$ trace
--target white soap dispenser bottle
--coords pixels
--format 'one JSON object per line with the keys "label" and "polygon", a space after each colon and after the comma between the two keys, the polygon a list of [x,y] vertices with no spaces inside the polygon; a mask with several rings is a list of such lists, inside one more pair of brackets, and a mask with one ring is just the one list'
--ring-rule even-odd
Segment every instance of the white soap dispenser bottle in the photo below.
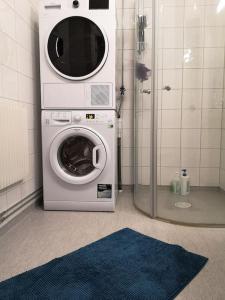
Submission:
{"label": "white soap dispenser bottle", "polygon": [[186,195],[190,194],[190,178],[187,173],[187,170],[185,169],[183,169],[181,175],[181,194],[182,196],[186,196]]}

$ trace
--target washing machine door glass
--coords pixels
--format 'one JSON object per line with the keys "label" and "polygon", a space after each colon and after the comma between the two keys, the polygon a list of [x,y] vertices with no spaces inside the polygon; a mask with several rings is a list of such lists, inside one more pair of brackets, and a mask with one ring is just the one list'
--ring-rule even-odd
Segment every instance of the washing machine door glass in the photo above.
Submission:
{"label": "washing machine door glass", "polygon": [[49,36],[47,46],[47,53],[50,60],[50,63],[55,70],[57,72],[62,76],[74,80],[82,80],[92,76],[99,71],[104,64],[107,57],[108,47],[107,39],[103,31],[91,20],[80,16],[72,16],[61,21],[54,27]]}
{"label": "washing machine door glass", "polygon": [[95,133],[88,129],[84,128],[70,128],[58,134],[51,145],[50,152],[50,161],[52,168],[58,177],[60,177],[62,180],[71,184],[85,184],[90,182],[94,180],[101,174],[105,167],[106,163],[106,149],[102,141]]}
{"label": "washing machine door glass", "polygon": [[73,176],[84,176],[90,174],[95,168],[93,164],[93,156],[92,154],[95,147],[94,143],[89,139],[83,136],[73,136],[68,138],[63,142],[58,151],[58,159],[63,169],[69,174]]}

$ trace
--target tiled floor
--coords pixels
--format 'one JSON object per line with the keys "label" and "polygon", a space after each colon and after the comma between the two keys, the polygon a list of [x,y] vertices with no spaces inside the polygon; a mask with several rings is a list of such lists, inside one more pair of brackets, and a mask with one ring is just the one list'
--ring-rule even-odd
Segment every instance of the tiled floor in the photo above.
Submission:
{"label": "tiled floor", "polygon": [[11,227],[7,230],[0,230],[0,280],[3,280],[21,272],[42,264],[56,257],[73,251],[113,232],[125,227],[129,227],[142,233],[148,235],[166,242],[179,244],[183,246],[188,250],[207,256],[209,260],[208,264],[198,276],[183,291],[177,298],[179,300],[225,300],[225,229],[215,229],[184,227],[161,222],[149,218],[135,209],[132,203],[132,193],[126,190],[119,198],[116,213],[56,212],[46,212],[39,208],[32,208]]}

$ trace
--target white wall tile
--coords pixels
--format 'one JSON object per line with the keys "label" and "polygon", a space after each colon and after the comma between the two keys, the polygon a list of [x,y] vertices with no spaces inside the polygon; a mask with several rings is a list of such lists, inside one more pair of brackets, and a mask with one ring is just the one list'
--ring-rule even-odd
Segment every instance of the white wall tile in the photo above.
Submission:
{"label": "white wall tile", "polygon": [[182,111],[182,128],[192,128],[196,129],[201,128],[201,110],[197,109],[190,109],[188,110],[186,109]]}
{"label": "white wall tile", "polygon": [[183,76],[183,88],[185,89],[191,88],[189,89],[197,88],[195,89],[202,88],[202,70],[200,69],[184,69]]}
{"label": "white wall tile", "polygon": [[202,89],[183,89],[182,107],[184,109],[199,109],[201,108],[202,96]]}
{"label": "white wall tile", "polygon": [[18,96],[18,76],[17,72],[4,66],[2,66],[2,71],[4,75],[2,77],[2,96],[5,98],[17,100]]}
{"label": "white wall tile", "polygon": [[184,6],[184,0],[159,0],[159,4],[164,5],[162,6],[168,7],[172,6],[172,7],[176,6],[174,7]]}
{"label": "white wall tile", "polygon": [[224,191],[225,189],[225,170],[221,169],[220,170],[220,186]]}
{"label": "white wall tile", "polygon": [[204,67],[207,68],[223,68],[224,66],[224,48],[205,48],[204,51]]}
{"label": "white wall tile", "polygon": [[122,132],[122,146],[128,147],[130,147],[128,148],[133,147],[133,135],[131,130],[129,129],[123,129]]}
{"label": "white wall tile", "polygon": [[143,113],[143,129],[151,129],[151,122],[152,124],[151,116],[151,112],[152,114],[151,110],[144,110]]}
{"label": "white wall tile", "polygon": [[222,137],[222,141],[221,145],[222,149],[225,149],[225,129],[222,129],[222,134],[221,139]]}
{"label": "white wall tile", "polygon": [[181,133],[180,129],[162,129],[161,132],[161,147],[165,147],[167,148],[169,147],[178,148],[180,147],[181,139]]}
{"label": "white wall tile", "polygon": [[195,168],[199,167],[200,163],[200,149],[192,149],[182,148],[181,153],[181,162],[182,168],[187,168],[191,167]]}
{"label": "white wall tile", "polygon": [[7,207],[9,208],[16,204],[21,198],[21,186],[19,185],[13,187],[8,189],[7,192]]}
{"label": "white wall tile", "polygon": [[[134,8],[135,6],[135,0],[124,0],[124,8]],[[150,7],[152,6],[148,6],[144,5],[144,7]],[[150,0],[149,2],[151,2]]]}
{"label": "white wall tile", "polygon": [[181,89],[182,85],[182,70],[178,69],[179,70],[174,70],[170,69],[172,70],[164,70],[163,73],[163,87],[168,86],[169,86],[173,89]]}
{"label": "white wall tile", "polygon": [[202,130],[201,143],[201,148],[212,148],[219,149],[221,144],[221,129],[204,129]]}
{"label": "white wall tile", "polygon": [[0,46],[0,64],[4,64],[3,65],[15,70],[17,70],[17,52],[15,51],[16,45],[16,41],[11,38],[7,35],[1,32],[0,33],[0,37],[1,41]]}
{"label": "white wall tile", "polygon": [[161,47],[166,48],[183,48],[183,42],[184,38],[183,33],[183,28],[163,28],[162,31],[162,43]]}
{"label": "white wall tile", "polygon": [[166,167],[179,167],[180,165],[180,149],[178,148],[161,148],[161,166]]}
{"label": "white wall tile", "polygon": [[184,26],[189,27],[200,27],[203,25],[204,21],[204,7],[195,5],[187,7],[185,7],[184,25]]}
{"label": "white wall tile", "polygon": [[201,149],[201,167],[220,167],[220,149]]}
{"label": "white wall tile", "polygon": [[165,6],[160,15],[160,25],[163,27],[179,27],[183,26],[184,10],[184,8],[182,7],[167,7]]}
{"label": "white wall tile", "polygon": [[32,24],[31,11],[32,11],[30,3],[29,4],[28,0],[14,0],[15,4],[15,11],[27,22],[31,25]]}
{"label": "white wall tile", "polygon": [[163,52],[163,68],[166,69],[171,69],[182,68],[183,60],[183,50],[181,49],[164,49]]}
{"label": "white wall tile", "polygon": [[219,185],[219,168],[200,168],[200,186],[218,187]]}
{"label": "white wall tile", "polygon": [[184,49],[183,57],[184,67],[185,68],[202,68],[203,64],[203,49],[201,48],[186,48],[188,49]]}
{"label": "white wall tile", "polygon": [[148,167],[142,167],[142,185],[148,185],[149,187],[150,183],[150,175],[151,169]]}
{"label": "white wall tile", "polygon": [[221,89],[203,89],[203,96],[202,107],[205,108],[222,108],[223,102],[223,90]]}
{"label": "white wall tile", "polygon": [[151,148],[142,148],[141,153],[142,158],[141,163],[142,166],[149,167],[151,166]]}
{"label": "white wall tile", "polygon": [[225,149],[222,149],[221,152],[221,164],[220,165],[221,169],[224,169],[225,171]]}
{"label": "white wall tile", "polygon": [[220,109],[204,109],[202,113],[202,127],[205,128],[216,128],[221,129],[222,115],[222,110]]}
{"label": "white wall tile", "polygon": [[224,70],[222,69],[206,69],[204,70],[203,79],[203,88],[207,88],[216,89],[214,88],[222,89],[223,87],[223,78]]}
{"label": "white wall tile", "polygon": [[0,30],[5,33],[12,38],[15,38],[15,15],[16,17],[14,10],[7,4],[2,0],[0,0]]}
{"label": "white wall tile", "polygon": [[168,167],[161,167],[161,185],[170,185],[176,173],[180,171],[180,168]]}
{"label": "white wall tile", "polygon": [[122,172],[123,184],[125,185],[129,185],[133,184],[133,168],[131,167],[122,167]]}
{"label": "white wall tile", "polygon": [[[205,26],[209,26],[213,27],[218,26],[224,26],[225,24],[225,14],[223,9],[219,14],[217,10],[218,6],[218,5],[212,5],[210,6],[206,6],[205,9]],[[218,0],[217,2],[219,3]],[[216,4],[216,2],[214,3]]]}
{"label": "white wall tile", "polygon": [[162,109],[180,109],[181,107],[182,91],[180,90],[173,90],[169,91],[163,91],[162,94]]}
{"label": "white wall tile", "polygon": [[123,148],[122,151],[122,166],[126,167],[128,166],[130,166],[128,167],[133,166],[133,148]]}
{"label": "white wall tile", "polygon": [[131,110],[123,110],[122,113],[122,127],[127,129],[128,128],[133,128],[133,115]]}
{"label": "white wall tile", "polygon": [[162,110],[162,128],[180,128],[181,120],[181,111],[179,110]]}
{"label": "white wall tile", "polygon": [[[0,96],[4,97],[4,101],[19,101],[23,102],[28,111],[29,119],[28,130],[23,133],[29,137],[29,149],[30,157],[28,158],[30,162],[30,174],[24,181],[13,186],[7,188],[4,194],[5,210],[14,205],[27,196],[42,186],[40,168],[41,164],[40,155],[41,151],[40,132],[40,105],[39,80],[39,75],[36,71],[39,67],[39,62],[37,56],[36,43],[34,46],[34,41],[38,39],[37,24],[37,14],[38,6],[26,0],[8,0],[4,1],[0,0],[0,36],[1,40],[0,51]],[[27,181],[29,176],[30,182]],[[0,209],[2,208],[0,203]]]}
{"label": "white wall tile", "polygon": [[200,173],[200,169],[198,168],[188,168],[188,171],[187,169],[190,178],[190,182],[191,186],[199,186]]}
{"label": "white wall tile", "polygon": [[222,27],[205,27],[205,41],[204,46],[207,47],[224,47],[225,38],[224,31],[225,33],[225,29]]}
{"label": "white wall tile", "polygon": [[35,104],[34,102],[35,96],[35,89],[34,84],[32,79],[28,77],[21,74],[18,74],[18,97],[21,102],[26,102],[30,103]]}
{"label": "white wall tile", "polygon": [[195,27],[193,28],[185,28],[184,31],[184,48],[194,48],[203,47],[204,41],[204,30],[200,27]]}
{"label": "white wall tile", "polygon": [[199,129],[182,129],[181,132],[181,144],[182,148],[200,148],[201,138],[201,130]]}

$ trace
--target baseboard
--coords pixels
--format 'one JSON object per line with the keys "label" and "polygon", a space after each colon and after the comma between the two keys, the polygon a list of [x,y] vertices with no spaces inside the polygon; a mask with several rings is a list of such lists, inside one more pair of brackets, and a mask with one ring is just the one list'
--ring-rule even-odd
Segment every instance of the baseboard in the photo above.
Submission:
{"label": "baseboard", "polygon": [[0,229],[3,229],[3,226],[5,229],[5,226],[12,222],[18,217],[27,209],[32,205],[36,203],[43,198],[43,192],[41,187],[40,189],[39,189],[23,199],[19,202],[5,211],[1,213],[0,214]]}
{"label": "baseboard", "polygon": [[133,191],[134,187],[133,185],[123,185],[122,187],[122,191]]}

